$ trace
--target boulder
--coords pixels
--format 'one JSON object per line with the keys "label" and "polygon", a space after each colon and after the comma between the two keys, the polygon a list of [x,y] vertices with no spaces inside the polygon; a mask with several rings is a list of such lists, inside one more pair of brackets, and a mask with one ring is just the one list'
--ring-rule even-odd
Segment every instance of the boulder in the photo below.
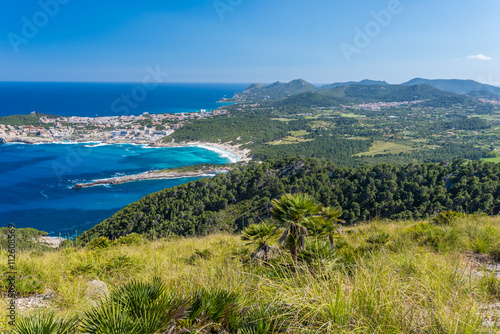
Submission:
{"label": "boulder", "polygon": [[94,280],[92,281],[87,283],[87,288],[85,294],[88,299],[92,301],[96,302],[105,298],[109,294],[109,290],[106,283],[102,281],[98,280]]}

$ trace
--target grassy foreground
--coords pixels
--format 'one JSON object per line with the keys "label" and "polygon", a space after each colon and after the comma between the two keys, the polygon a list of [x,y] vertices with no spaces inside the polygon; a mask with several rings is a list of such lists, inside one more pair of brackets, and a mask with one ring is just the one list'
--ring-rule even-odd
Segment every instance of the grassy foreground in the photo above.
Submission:
{"label": "grassy foreground", "polygon": [[[287,253],[266,263],[256,263],[248,256],[257,246],[245,244],[238,235],[216,235],[200,238],[147,241],[135,239],[126,244],[101,245],[105,248],[69,248],[42,253],[26,252],[19,254],[17,260],[19,282],[18,291],[28,296],[33,293],[53,292],[54,296],[46,308],[55,312],[57,318],[76,316],[81,320],[97,312],[86,292],[88,282],[97,279],[106,282],[112,291],[132,282],[153,284],[159,277],[166,285],[166,295],[182,298],[189,296],[200,296],[200,291],[216,293],[223,291],[231,295],[233,305],[230,312],[237,315],[238,320],[229,325],[219,318],[207,315],[202,321],[179,320],[178,326],[183,325],[192,332],[211,333],[487,333],[496,332],[494,310],[490,306],[500,301],[500,281],[487,271],[485,262],[479,260],[500,260],[500,217],[466,216],[450,222],[376,222],[345,229],[346,233],[339,235],[333,248],[325,241],[309,237],[306,250],[300,253],[297,267]],[[8,333],[6,307],[2,303],[0,332]],[[2,261],[1,272],[7,272],[6,261]],[[1,259],[7,259],[7,252],[1,252]],[[17,321],[30,312],[23,311]],[[75,333],[91,333],[76,329]]]}

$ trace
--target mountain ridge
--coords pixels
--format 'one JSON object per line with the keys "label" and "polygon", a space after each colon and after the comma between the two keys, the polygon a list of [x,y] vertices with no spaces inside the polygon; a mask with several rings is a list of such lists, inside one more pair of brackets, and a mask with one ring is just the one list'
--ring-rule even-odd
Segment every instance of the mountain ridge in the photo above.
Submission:
{"label": "mountain ridge", "polygon": [[415,78],[403,83],[391,85],[385,81],[380,81],[365,79],[358,82],[354,81],[326,84],[318,87],[302,79],[296,79],[287,83],[277,82],[268,85],[255,83],[246,88],[243,92],[234,94],[233,100],[250,100],[255,99],[259,100],[266,99],[280,99],[308,92],[321,92],[341,87],[358,86],[403,86],[428,85],[440,90],[457,94],[466,95],[476,98],[500,98],[500,87],[480,83],[473,80],[447,79],[437,79],[433,80],[420,78]]}
{"label": "mountain ridge", "polygon": [[419,78],[415,78],[402,84],[403,85],[409,86],[417,84],[428,84],[434,87],[442,90],[451,91],[460,94],[469,94],[473,92],[486,91],[490,93],[500,96],[500,87],[498,87],[486,84],[483,84],[473,80],[449,79],[434,79],[434,80]]}

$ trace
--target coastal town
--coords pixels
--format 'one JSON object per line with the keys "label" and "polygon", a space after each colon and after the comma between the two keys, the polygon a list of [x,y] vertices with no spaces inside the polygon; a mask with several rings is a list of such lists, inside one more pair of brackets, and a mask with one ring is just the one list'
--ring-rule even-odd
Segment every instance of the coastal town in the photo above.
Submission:
{"label": "coastal town", "polygon": [[[95,117],[82,117],[74,116],[70,117],[48,116],[40,116],[38,125],[22,125],[0,124],[0,142],[20,142],[33,143],[40,142],[73,141],[81,142],[90,141],[97,141],[111,143],[131,142],[143,144],[157,142],[172,134],[176,130],[180,129],[188,122],[217,115],[222,115],[228,112],[224,109],[217,109],[209,112],[203,109],[198,112],[171,114],[154,114],[144,113],[138,116],[134,115]],[[31,116],[37,116],[36,112],[32,111]]]}

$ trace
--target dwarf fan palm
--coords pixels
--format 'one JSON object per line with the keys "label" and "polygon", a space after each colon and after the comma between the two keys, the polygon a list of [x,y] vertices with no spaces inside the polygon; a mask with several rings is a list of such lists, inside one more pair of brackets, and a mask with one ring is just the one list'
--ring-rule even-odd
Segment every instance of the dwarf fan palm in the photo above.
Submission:
{"label": "dwarf fan palm", "polygon": [[272,201],[273,208],[271,210],[272,216],[275,221],[288,227],[280,238],[280,243],[284,244],[289,249],[295,263],[296,263],[298,250],[305,247],[305,238],[308,234],[308,226],[317,220],[317,215],[322,211],[322,205],[317,203],[314,198],[306,194],[285,194],[278,200],[276,199]]}
{"label": "dwarf fan palm", "polygon": [[321,234],[327,236],[332,247],[334,246],[334,242],[333,235],[339,230],[338,224],[341,220],[339,218],[342,214],[342,209],[334,209],[330,207],[324,207],[320,213],[321,219],[318,225],[320,226]]}
{"label": "dwarf fan palm", "polygon": [[53,313],[35,313],[22,318],[17,319],[15,326],[13,329],[13,333],[18,334],[71,334],[75,332],[78,322],[74,319],[56,319]]}
{"label": "dwarf fan palm", "polygon": [[254,224],[244,229],[242,236],[242,240],[248,241],[252,244],[259,244],[256,253],[262,250],[265,255],[264,260],[267,261],[270,248],[267,243],[271,240],[278,237],[281,232],[275,225],[268,223],[264,222],[260,224]]}
{"label": "dwarf fan palm", "polygon": [[185,317],[189,308],[189,301],[185,298],[180,297],[173,293],[169,292],[164,282],[160,278],[155,278],[152,283],[146,283],[135,281],[113,291],[108,299],[90,311],[86,313],[82,323],[83,332],[91,334],[131,333],[138,334],[151,334],[172,329],[176,326],[176,321]]}

